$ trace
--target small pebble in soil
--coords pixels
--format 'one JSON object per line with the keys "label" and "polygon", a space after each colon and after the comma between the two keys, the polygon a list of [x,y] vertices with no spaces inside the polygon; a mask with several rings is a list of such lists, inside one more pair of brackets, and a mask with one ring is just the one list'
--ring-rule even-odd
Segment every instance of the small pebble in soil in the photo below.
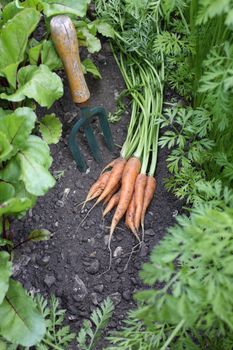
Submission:
{"label": "small pebble in soil", "polygon": [[106,56],[102,55],[103,54],[98,54],[97,57],[98,62],[102,64],[105,64],[106,62]]}
{"label": "small pebble in soil", "polygon": [[113,257],[116,258],[121,256],[123,252],[123,248],[120,246],[119,246],[114,250],[113,255]]}
{"label": "small pebble in soil", "polygon": [[86,271],[87,272],[91,274],[95,274],[99,271],[100,267],[100,262],[96,259],[85,269]]}
{"label": "small pebble in soil", "polygon": [[77,319],[78,318],[74,315],[69,315],[71,316],[68,316],[69,321],[73,321]]}
{"label": "small pebble in soil", "polygon": [[20,274],[23,270],[23,267],[26,267],[29,263],[31,261],[31,257],[27,255],[23,255],[19,256],[19,260],[18,257],[16,261],[14,261],[13,270],[13,274],[15,277]]}
{"label": "small pebble in soil", "polygon": [[104,285],[102,284],[100,284],[93,287],[93,288],[95,292],[97,292],[102,293],[104,289]]}
{"label": "small pebble in soil", "polygon": [[85,284],[81,278],[77,275],[75,275],[74,280],[74,285],[73,289],[74,293],[73,295],[73,299],[78,302],[84,300],[84,299],[88,293],[88,291]]}
{"label": "small pebble in soil", "polygon": [[96,257],[97,253],[98,252],[94,251],[92,253],[91,252],[89,256],[92,258]]}
{"label": "small pebble in soil", "polygon": [[107,283],[111,282],[112,279],[111,275],[107,275],[105,276],[105,280]]}
{"label": "small pebble in soil", "polygon": [[131,298],[131,294],[130,290],[127,290],[123,292],[122,296],[124,300],[129,301]]}
{"label": "small pebble in soil", "polygon": [[95,246],[95,238],[94,237],[90,237],[92,238],[88,239],[88,243],[93,247]]}
{"label": "small pebble in soil", "polygon": [[44,265],[45,263],[45,265],[49,263],[50,259],[50,256],[44,256],[41,260]]}
{"label": "small pebble in soil", "polygon": [[56,279],[54,275],[46,275],[44,281],[44,282],[47,286],[49,289],[56,281]]}
{"label": "small pebble in soil", "polygon": [[110,297],[112,301],[115,306],[119,304],[120,304],[122,297],[120,293],[119,292],[115,292],[117,293],[114,293],[108,296]]}
{"label": "small pebble in soil", "polygon": [[141,245],[140,254],[139,252],[140,257],[144,257],[148,255],[149,248],[148,247],[143,241]]}
{"label": "small pebble in soil", "polygon": [[90,297],[93,304],[93,305],[97,306],[99,304],[98,297],[97,293],[91,293]]}
{"label": "small pebble in soil", "polygon": [[145,230],[145,235],[154,236],[155,236],[155,231],[154,233],[153,229],[147,229],[149,230]]}
{"label": "small pebble in soil", "polygon": [[178,214],[178,210],[174,210],[172,213],[172,217],[176,217]]}
{"label": "small pebble in soil", "polygon": [[119,267],[118,266],[117,271],[120,275],[123,271],[123,269]]}
{"label": "small pebble in soil", "polygon": [[119,96],[119,91],[115,89],[114,92],[114,99],[117,100]]}

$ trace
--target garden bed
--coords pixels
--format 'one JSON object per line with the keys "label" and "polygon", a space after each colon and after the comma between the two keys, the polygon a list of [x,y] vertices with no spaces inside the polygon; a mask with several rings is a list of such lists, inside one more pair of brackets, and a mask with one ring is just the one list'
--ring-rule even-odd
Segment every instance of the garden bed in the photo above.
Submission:
{"label": "garden bed", "polygon": [[[88,163],[90,170],[87,174],[81,174],[78,170],[67,146],[67,139],[72,125],[77,117],[78,110],[71,99],[66,78],[62,72],[65,88],[65,93],[62,99],[55,103],[51,111],[59,117],[63,124],[63,135],[59,144],[51,146],[54,159],[52,171],[55,176],[60,175],[56,185],[46,196],[38,200],[37,204],[27,216],[17,223],[17,230],[19,234],[19,239],[23,240],[32,229],[45,228],[51,231],[53,235],[49,241],[35,243],[31,242],[18,248],[15,253],[15,269],[14,276],[23,283],[24,287],[30,291],[39,291],[46,296],[53,294],[60,298],[62,307],[67,309],[67,319],[74,330],[78,330],[84,318],[88,318],[91,312],[105,297],[110,296],[116,306],[114,314],[109,327],[113,329],[120,329],[121,321],[125,315],[135,305],[131,294],[142,287],[138,274],[143,262],[147,260],[151,250],[158,241],[163,237],[167,228],[175,223],[175,216],[181,211],[182,203],[166,191],[163,181],[168,175],[166,167],[166,158],[168,153],[166,149],[160,150],[156,175],[157,181],[157,188],[155,197],[146,216],[145,229],[145,241],[140,250],[133,255],[125,271],[125,267],[132,249],[136,242],[131,233],[121,224],[114,234],[112,245],[114,257],[111,270],[105,273],[109,265],[109,254],[107,242],[109,232],[110,218],[101,221],[102,209],[101,205],[95,208],[86,220],[79,226],[86,213],[81,211],[79,203],[83,201],[91,184],[95,181],[101,171],[103,165],[119,155],[119,148],[116,146],[114,154],[110,154],[102,141],[101,135],[97,135],[102,151],[104,164],[96,164],[85,145],[85,140],[79,137],[83,152]],[[123,80],[112,55],[108,43],[104,43],[102,53],[96,56],[96,63],[102,75],[102,80],[86,79],[91,92],[90,106],[104,106],[107,111],[114,112],[116,105],[116,97],[124,87]],[[120,122],[111,126],[115,144],[122,145],[126,135],[129,115],[126,111]]]}

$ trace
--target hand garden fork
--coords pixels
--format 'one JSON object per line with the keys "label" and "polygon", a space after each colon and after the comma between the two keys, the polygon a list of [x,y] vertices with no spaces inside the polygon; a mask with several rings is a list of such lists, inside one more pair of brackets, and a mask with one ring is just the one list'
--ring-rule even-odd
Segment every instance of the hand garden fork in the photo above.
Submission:
{"label": "hand garden fork", "polygon": [[104,108],[100,107],[89,108],[86,103],[90,97],[90,93],[83,74],[79,54],[78,40],[76,30],[70,18],[64,15],[54,16],[50,23],[52,39],[55,45],[57,51],[63,63],[68,80],[73,102],[78,104],[81,112],[79,120],[76,122],[71,131],[68,142],[69,147],[80,171],[84,173],[87,169],[87,165],[81,152],[77,140],[77,133],[80,128],[83,128],[91,151],[96,161],[99,162],[102,160],[101,154],[92,129],[90,123],[94,117],[98,117],[105,141],[109,150],[113,152],[114,145],[111,132],[107,118],[107,114]]}

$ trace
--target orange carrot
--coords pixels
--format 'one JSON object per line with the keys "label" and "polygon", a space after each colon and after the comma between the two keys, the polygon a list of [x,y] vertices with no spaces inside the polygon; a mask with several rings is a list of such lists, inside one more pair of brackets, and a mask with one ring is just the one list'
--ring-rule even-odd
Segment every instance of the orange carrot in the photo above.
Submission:
{"label": "orange carrot", "polygon": [[101,174],[97,180],[91,187],[89,191],[85,200],[85,203],[99,188],[103,188],[105,187],[110,175],[110,171],[109,171]]}
{"label": "orange carrot", "polygon": [[139,173],[141,174],[138,174],[135,184],[135,190],[134,194],[135,200],[135,206],[134,221],[134,225],[137,231],[139,230],[140,223],[141,219],[141,215],[143,207],[143,203],[145,190],[147,182],[147,177],[145,174]]}
{"label": "orange carrot", "polygon": [[132,232],[136,237],[139,241],[140,240],[138,236],[137,231],[134,225],[134,221],[135,205],[135,195],[133,194],[129,205],[126,214],[125,219],[125,223],[126,225]]}
{"label": "orange carrot", "polygon": [[104,205],[105,205],[109,202],[112,197],[118,190],[120,186],[119,182],[113,189],[106,197],[104,201]]}
{"label": "orange carrot", "polygon": [[110,241],[113,233],[118,223],[125,213],[126,212],[132,197],[134,189],[136,179],[141,167],[141,163],[139,159],[135,157],[131,157],[127,162],[124,168],[123,174],[122,177],[122,182],[120,198],[119,202],[112,220],[110,231],[110,235],[109,240]]}
{"label": "orange carrot", "polygon": [[118,162],[119,159],[122,159],[120,158],[116,158],[118,159],[115,159],[106,165],[103,169],[101,173],[105,172],[107,169],[111,168],[112,169],[116,162]]}
{"label": "orange carrot", "polygon": [[141,216],[141,224],[143,231],[144,229],[144,222],[146,211],[154,195],[156,188],[156,179],[152,176],[147,176],[147,181],[144,195],[144,199],[142,211]]}
{"label": "orange carrot", "polygon": [[120,195],[120,190],[114,194],[109,201],[108,204],[105,209],[103,213],[103,217],[105,217],[107,214],[108,213],[119,203]]}
{"label": "orange carrot", "polygon": [[104,190],[96,202],[96,204],[97,204],[108,196],[108,195],[114,188],[120,182],[122,175],[126,162],[126,160],[122,158],[118,158],[113,166],[109,179],[106,186]]}

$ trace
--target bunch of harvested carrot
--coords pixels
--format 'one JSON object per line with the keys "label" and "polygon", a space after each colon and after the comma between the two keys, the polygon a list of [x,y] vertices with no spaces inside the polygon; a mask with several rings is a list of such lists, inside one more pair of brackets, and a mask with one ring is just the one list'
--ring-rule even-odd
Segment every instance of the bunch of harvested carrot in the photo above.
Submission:
{"label": "bunch of harvested carrot", "polygon": [[[110,243],[114,230],[125,214],[125,223],[139,241],[141,240],[139,235],[140,225],[144,233],[144,222],[146,211],[153,197],[156,187],[156,181],[154,176],[157,160],[157,150],[159,126],[159,119],[162,108],[162,85],[159,76],[150,63],[145,61],[143,66],[138,66],[136,63],[130,67],[130,71],[127,74],[125,64],[121,53],[118,63],[129,90],[131,90],[132,102],[132,111],[130,123],[126,140],[121,151],[121,157],[115,160],[106,166],[97,181],[91,188],[86,198],[85,202],[97,198],[94,206],[103,201],[105,207],[103,213],[103,218],[116,207],[112,220],[109,241]],[[143,93],[133,88],[140,83],[143,88]]]}
{"label": "bunch of harvested carrot", "polygon": [[[87,200],[98,197],[93,207],[102,201],[104,202],[103,218],[115,208],[111,224],[109,246],[114,230],[125,214],[125,223],[139,241],[141,240],[140,231],[141,226],[143,240],[145,215],[156,189],[155,173],[157,161],[159,123],[162,112],[163,98],[164,61],[162,52],[153,52],[153,45],[156,35],[161,33],[159,17],[161,9],[160,1],[148,1],[144,2],[124,1],[115,2],[102,0],[96,0],[95,3],[98,14],[113,27],[115,35],[112,45],[113,54],[124,79],[128,93],[131,97],[131,116],[126,139],[122,148],[120,157],[105,167],[97,182],[92,187],[87,196]],[[106,181],[105,185],[101,187],[103,183],[103,176]]]}

